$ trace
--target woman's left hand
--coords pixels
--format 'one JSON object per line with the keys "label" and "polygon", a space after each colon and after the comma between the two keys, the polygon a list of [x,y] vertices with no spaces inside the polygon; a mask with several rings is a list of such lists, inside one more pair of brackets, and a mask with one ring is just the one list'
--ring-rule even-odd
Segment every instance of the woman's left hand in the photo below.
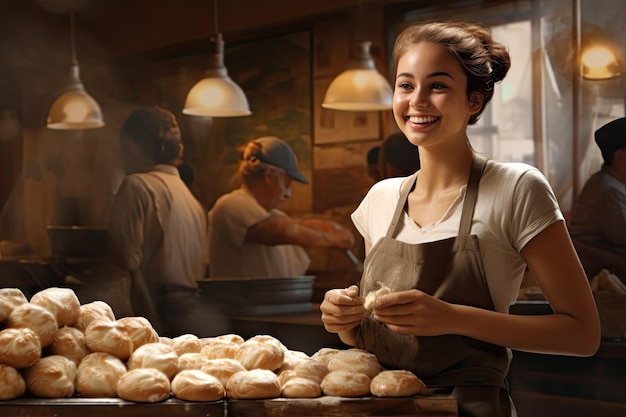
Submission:
{"label": "woman's left hand", "polygon": [[419,290],[414,289],[405,291],[394,292],[380,297],[376,300],[372,314],[375,319],[385,324],[389,329],[399,333],[422,336],[434,336],[454,333],[453,324],[459,319],[455,317],[453,305],[429,295]]}

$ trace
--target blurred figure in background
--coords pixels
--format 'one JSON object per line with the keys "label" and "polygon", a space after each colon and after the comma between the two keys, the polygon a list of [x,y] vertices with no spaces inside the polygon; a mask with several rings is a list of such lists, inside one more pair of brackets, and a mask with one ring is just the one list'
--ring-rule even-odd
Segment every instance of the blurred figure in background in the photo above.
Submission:
{"label": "blurred figure in background", "polygon": [[380,156],[381,161],[379,165],[381,170],[381,178],[402,177],[411,175],[420,169],[420,163],[418,147],[411,143],[401,131],[388,136],[383,143]]}
{"label": "blurred figure in background", "polygon": [[595,132],[595,140],[601,151],[604,162],[600,170],[588,179],[575,203],[569,228],[572,239],[589,279],[591,279],[603,269],[607,269],[626,284],[626,118],[620,118],[606,124]]}
{"label": "blurred figure in background", "polygon": [[307,180],[299,170],[294,152],[286,142],[276,137],[267,136],[250,141],[244,149],[238,172],[243,181],[239,188],[219,198],[209,212],[210,262],[210,277],[290,277],[304,275],[310,264],[310,259],[303,247],[332,247],[344,249],[352,248],[355,241],[352,233],[335,222],[317,219],[293,219],[277,208],[284,199],[290,197],[292,180],[308,185]]}
{"label": "blurred figure in background", "polygon": [[366,155],[366,159],[368,176],[376,182],[382,179],[380,170],[379,159],[380,151],[382,146],[375,146],[370,148]]}
{"label": "blurred figure in background", "polygon": [[164,108],[143,108],[133,112],[121,127],[120,148],[123,167],[127,175],[119,187],[114,199],[110,215],[108,232],[109,244],[117,264],[132,275],[131,298],[135,315],[146,317],[161,335],[174,337],[188,332],[202,338],[224,333],[223,323],[218,320],[202,318],[212,313],[209,306],[204,306],[200,299],[197,280],[204,278],[208,261],[208,225],[206,211],[181,179],[177,166],[184,152],[180,132],[175,116]]}

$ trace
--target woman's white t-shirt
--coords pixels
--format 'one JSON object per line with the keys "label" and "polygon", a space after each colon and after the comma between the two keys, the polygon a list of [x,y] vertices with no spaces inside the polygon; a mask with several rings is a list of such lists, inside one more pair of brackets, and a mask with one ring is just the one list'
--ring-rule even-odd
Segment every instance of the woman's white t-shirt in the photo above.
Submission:
{"label": "woman's white t-shirt", "polygon": [[[531,239],[550,225],[563,219],[556,197],[546,178],[538,169],[524,163],[503,163],[489,160],[480,182],[470,233],[477,235],[487,280],[496,311],[506,312],[516,300],[525,270],[525,264],[519,252]],[[386,234],[399,198],[401,185],[405,177],[386,179],[374,184],[351,217],[357,229],[366,241],[373,245]],[[463,186],[455,200],[440,220],[432,224],[419,227],[404,210],[398,222],[395,239],[411,244],[431,242],[457,236],[466,186]]]}

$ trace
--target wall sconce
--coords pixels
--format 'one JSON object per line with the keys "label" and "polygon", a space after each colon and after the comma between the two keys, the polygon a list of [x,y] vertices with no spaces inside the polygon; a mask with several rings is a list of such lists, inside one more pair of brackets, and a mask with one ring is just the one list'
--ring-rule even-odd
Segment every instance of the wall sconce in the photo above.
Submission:
{"label": "wall sconce", "polygon": [[205,77],[195,84],[188,93],[182,113],[190,115],[216,117],[231,117],[251,115],[247,99],[243,91],[229,76],[223,62],[224,44],[222,37],[217,28],[217,0],[214,0],[214,24],[216,33],[210,39],[209,66],[205,73]]}
{"label": "wall sconce", "polygon": [[594,46],[585,50],[582,54],[581,60],[582,62],[582,75],[585,80],[606,80],[616,78],[621,75],[618,61],[613,53],[609,48],[602,46]]}
{"label": "wall sconce", "polygon": [[70,77],[69,82],[65,88],[63,94],[56,99],[50,108],[47,120],[47,127],[50,129],[61,130],[69,130],[99,128],[105,125],[103,119],[101,110],[97,102],[86,92],[80,79],[79,68],[76,56],[74,12],[70,12],[71,40],[72,62],[70,69]]}

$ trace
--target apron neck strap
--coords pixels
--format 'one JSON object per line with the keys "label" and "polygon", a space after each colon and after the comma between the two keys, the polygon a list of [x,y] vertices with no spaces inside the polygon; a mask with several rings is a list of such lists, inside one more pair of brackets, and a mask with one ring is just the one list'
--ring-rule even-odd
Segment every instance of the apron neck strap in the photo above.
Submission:
{"label": "apron neck strap", "polygon": [[[479,155],[474,154],[473,160],[463,205],[459,230],[459,235],[468,235],[470,231],[473,215],[475,203],[477,196],[479,182],[486,165],[487,159]],[[396,230],[397,224],[402,213],[409,194],[414,187],[417,178],[418,172],[417,172],[407,178],[405,186],[400,195],[393,217],[386,234],[387,237],[392,237]]]}

